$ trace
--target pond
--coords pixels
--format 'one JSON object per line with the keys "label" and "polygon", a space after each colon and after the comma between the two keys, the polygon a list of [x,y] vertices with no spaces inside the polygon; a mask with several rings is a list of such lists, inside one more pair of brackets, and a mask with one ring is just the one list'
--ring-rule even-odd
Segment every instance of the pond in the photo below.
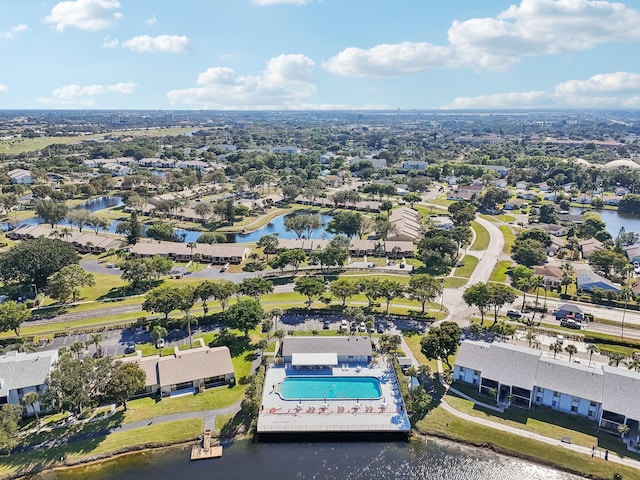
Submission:
{"label": "pond", "polygon": [[640,234],[640,215],[620,213],[616,210],[597,210],[585,209],[577,207],[573,207],[569,210],[571,214],[581,214],[588,211],[594,211],[599,214],[602,219],[606,224],[606,229],[614,238],[618,235],[620,228],[624,226],[627,232],[635,232]]}
{"label": "pond", "polygon": [[[297,238],[297,234],[292,231],[287,231],[285,227],[285,219],[290,216],[298,215],[298,213],[292,213],[276,217],[263,227],[247,234],[226,234],[230,242],[257,242],[262,236],[269,235],[275,235],[281,238]],[[333,238],[333,234],[326,232],[326,224],[333,218],[329,215],[321,214],[322,227],[313,231],[310,238],[315,239],[329,239]]]}

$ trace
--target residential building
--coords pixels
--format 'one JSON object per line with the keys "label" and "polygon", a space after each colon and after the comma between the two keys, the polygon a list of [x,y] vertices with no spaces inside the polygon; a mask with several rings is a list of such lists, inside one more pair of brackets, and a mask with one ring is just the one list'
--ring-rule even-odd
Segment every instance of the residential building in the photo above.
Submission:
{"label": "residential building", "polygon": [[516,189],[517,190],[526,190],[528,185],[528,182],[523,181],[519,181],[515,183]]}
{"label": "residential building", "polygon": [[426,161],[414,160],[406,160],[400,163],[400,167],[404,170],[425,170],[427,165],[428,165]]}
{"label": "residential building", "polygon": [[137,351],[135,356],[122,358],[122,361],[136,363],[145,373],[146,377],[144,394],[154,394],[159,393],[163,396],[168,396],[192,392],[195,393],[211,387],[227,384],[234,379],[234,371],[229,349],[225,346],[212,348],[205,346],[201,338],[195,340],[201,346],[186,350],[181,350],[175,345],[173,355],[154,355],[143,357],[141,351]]}
{"label": "residential building", "polygon": [[275,147],[270,147],[270,153],[274,153],[295,154],[300,154],[302,150],[298,147],[294,146],[277,146]]}
{"label": "residential building", "polygon": [[603,276],[596,273],[588,266],[584,266],[577,269],[576,276],[577,289],[586,292],[591,292],[595,287],[607,291],[612,291],[617,294],[621,293],[621,287],[619,284],[615,284]]}
{"label": "residential building", "polygon": [[33,178],[31,172],[28,170],[18,168],[12,170],[8,172],[9,180],[10,184],[22,184],[29,185],[33,183]]}
{"label": "residential building", "polygon": [[398,241],[406,241],[417,242],[421,237],[423,232],[422,225],[422,214],[408,207],[399,207],[399,208],[391,210],[389,216],[389,223],[395,225],[395,231],[388,236],[387,240]]}
{"label": "residential building", "polygon": [[[59,234],[57,235],[60,240],[70,243],[81,253],[103,253],[110,249],[123,247],[126,242],[122,236],[110,235],[98,235],[88,231],[80,232],[79,230],[71,228],[71,233],[67,236]],[[47,238],[52,237],[57,230],[43,224],[35,225],[30,225],[24,224],[11,231],[7,232],[7,237],[17,240],[25,240],[34,239],[43,236]]]}
{"label": "residential building", "polygon": [[509,168],[503,165],[483,165],[484,168],[488,170],[495,171],[500,174],[502,178],[506,177],[509,171]]}
{"label": "residential building", "polygon": [[597,423],[600,428],[616,433],[619,425],[627,424],[630,428],[630,438],[624,439],[634,448],[639,441],[638,424],[640,417],[640,373],[607,365],[592,367],[544,356],[542,351],[510,344],[467,341],[461,343],[454,367],[454,380],[471,384],[483,393],[496,396],[498,403],[504,406],[514,405],[529,409],[533,406],[542,406],[566,413],[585,417]]}
{"label": "residential building", "polygon": [[544,278],[544,282],[545,286],[549,287],[554,288],[560,287],[563,275],[563,271],[560,267],[553,265],[543,265],[541,266],[533,266],[533,270],[536,275],[540,275]]}
{"label": "residential building", "polygon": [[595,251],[601,250],[603,247],[603,243],[594,238],[579,241],[579,246],[582,253],[582,257],[587,260],[590,258],[591,254]]}
{"label": "residential building", "polygon": [[518,198],[529,201],[535,198],[539,198],[539,196],[537,192],[530,190],[524,190],[526,191],[522,191],[517,194],[517,198]]}
{"label": "residential building", "polygon": [[623,249],[628,258],[631,263],[635,265],[636,263],[640,264],[640,243],[636,243],[636,244],[628,246],[623,247]]}
{"label": "residential building", "polygon": [[571,304],[563,304],[558,307],[553,313],[557,321],[558,320],[566,318],[571,318],[577,320],[582,320],[584,317],[584,312],[579,306]]}
{"label": "residential building", "polygon": [[[0,404],[20,405],[21,399],[29,392],[35,392],[41,395],[46,391],[48,377],[53,370],[58,359],[58,350],[29,353],[13,351],[8,352],[0,357]],[[36,412],[40,413],[43,408],[39,401],[32,406],[26,408],[26,415],[32,415]]]}
{"label": "residential building", "polygon": [[559,237],[561,236],[565,236],[569,233],[569,228],[563,225],[539,223],[535,225],[535,228],[542,230],[550,235]]}
{"label": "residential building", "polygon": [[193,259],[195,255],[200,255],[203,261],[215,264],[227,264],[225,263],[239,264],[250,255],[250,249],[236,244],[211,244],[197,243],[193,249],[187,246],[187,244],[178,242],[155,242],[151,243],[143,242],[139,242],[129,248],[129,252],[135,257],[143,258],[148,257],[161,256],[176,260],[188,261]]}

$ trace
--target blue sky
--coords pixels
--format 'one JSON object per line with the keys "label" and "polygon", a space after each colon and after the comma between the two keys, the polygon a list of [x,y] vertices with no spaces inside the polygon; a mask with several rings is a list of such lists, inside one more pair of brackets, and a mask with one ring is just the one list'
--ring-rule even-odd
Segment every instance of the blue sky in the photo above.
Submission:
{"label": "blue sky", "polygon": [[517,3],[493,0],[277,0],[2,0],[0,11],[0,109],[29,108],[168,109],[383,109],[572,108],[640,108],[640,4],[636,1],[617,2],[586,0],[521,0]]}

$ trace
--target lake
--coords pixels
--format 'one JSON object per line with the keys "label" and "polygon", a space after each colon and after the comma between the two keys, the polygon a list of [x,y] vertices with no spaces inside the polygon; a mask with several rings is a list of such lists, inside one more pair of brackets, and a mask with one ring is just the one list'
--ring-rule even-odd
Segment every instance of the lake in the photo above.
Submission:
{"label": "lake", "polygon": [[[290,216],[294,216],[298,213],[291,213],[276,217],[263,227],[247,234],[226,234],[230,242],[257,242],[262,236],[269,235],[275,235],[281,238],[297,238],[296,232],[291,231],[287,231],[285,227],[285,219]],[[313,231],[310,238],[315,239],[329,239],[333,238],[333,234],[326,232],[326,225],[333,218],[329,215],[321,214],[322,227]]]}
{"label": "lake", "polygon": [[87,478],[94,480],[133,480],[143,478],[157,480],[198,480],[215,478],[251,480],[255,479],[364,480],[424,480],[428,479],[447,480],[470,480],[474,479],[511,480],[515,478],[530,480],[573,480],[579,477],[484,450],[472,448],[445,441],[428,439],[407,442],[283,443],[255,443],[241,441],[225,446],[222,458],[192,462],[188,459],[190,450],[183,447],[171,448],[160,451],[139,453],[95,465],[64,471],[47,473],[34,477],[40,480],[75,480]]}
{"label": "lake", "polygon": [[606,224],[606,229],[615,239],[621,227],[624,226],[626,231],[628,232],[632,231],[640,234],[640,216],[631,214],[620,213],[616,210],[593,210],[576,207],[572,207],[569,213],[576,214],[581,214],[587,211],[594,211],[599,214],[602,219]]}

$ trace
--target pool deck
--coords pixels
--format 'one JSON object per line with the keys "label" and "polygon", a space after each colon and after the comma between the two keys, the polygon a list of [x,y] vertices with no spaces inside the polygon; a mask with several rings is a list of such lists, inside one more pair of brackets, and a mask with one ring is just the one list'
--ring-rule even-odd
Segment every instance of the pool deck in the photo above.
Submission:
{"label": "pool deck", "polygon": [[[276,365],[268,369],[266,373],[260,412],[257,425],[257,433],[280,433],[325,432],[329,433],[374,432],[384,432],[395,433],[410,431],[410,424],[402,398],[397,385],[397,380],[392,365],[384,360],[378,360],[381,365],[351,365],[347,367],[340,366],[324,370],[322,374],[305,369],[295,370]],[[306,376],[315,374],[325,377],[334,376],[375,377],[379,379],[382,391],[382,398],[374,400],[365,399],[283,400],[276,392],[276,386],[287,376]]]}

